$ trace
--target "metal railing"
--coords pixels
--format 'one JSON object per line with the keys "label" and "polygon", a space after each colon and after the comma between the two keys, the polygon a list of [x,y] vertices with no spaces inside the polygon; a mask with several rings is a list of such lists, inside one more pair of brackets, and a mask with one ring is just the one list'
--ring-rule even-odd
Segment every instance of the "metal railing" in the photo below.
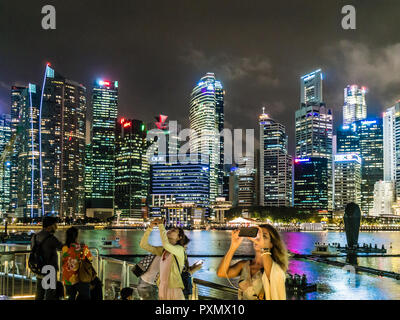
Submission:
{"label": "metal railing", "polygon": [[[28,262],[30,251],[30,246],[20,245],[0,244],[0,296],[6,296],[12,299],[33,299],[36,291],[36,276],[30,270],[28,266]],[[114,258],[100,255],[98,249],[89,247],[93,257],[93,266],[96,271],[99,278],[102,283],[103,295],[103,300],[113,300],[119,298],[119,294],[122,288],[131,286],[134,290],[134,299],[141,299],[137,289],[138,279],[131,270],[136,265],[134,263]],[[237,293],[236,289],[226,286],[199,279],[193,278],[193,294],[189,298],[190,300],[215,299],[237,299]],[[60,282],[62,279],[62,267],[57,276]],[[62,257],[59,251],[59,265],[61,266]]]}

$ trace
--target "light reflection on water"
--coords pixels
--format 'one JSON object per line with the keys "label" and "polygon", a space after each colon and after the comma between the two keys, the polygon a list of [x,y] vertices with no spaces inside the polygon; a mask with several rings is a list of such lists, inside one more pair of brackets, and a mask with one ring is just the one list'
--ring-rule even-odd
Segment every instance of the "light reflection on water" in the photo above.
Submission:
{"label": "light reflection on water", "polygon": [[[303,260],[292,259],[288,268],[290,273],[306,274],[309,281],[318,283],[318,292],[308,293],[303,299],[322,300],[332,299],[337,300],[400,299],[400,281],[393,279],[364,274],[353,275],[344,271],[340,268],[323,264]],[[143,234],[142,230],[82,230],[80,236],[83,241],[91,247],[99,248],[101,254],[127,255],[132,254],[147,254],[139,246],[139,242]],[[230,231],[185,231],[191,241],[188,246],[188,255],[224,255],[230,246]],[[328,243],[340,243],[343,247],[346,243],[346,238],[344,232],[289,232],[281,234],[289,250],[296,253],[309,254],[313,249],[315,242]],[[390,254],[400,254],[400,232],[360,232],[359,243],[377,243],[379,248],[384,244]],[[203,268],[194,275],[198,278],[222,284],[229,285],[228,280],[216,277],[216,271],[221,258],[196,258],[188,258],[191,264],[200,259],[204,260]],[[391,271],[400,272],[400,257],[371,258],[359,257],[358,261],[359,265]],[[107,249],[101,249],[102,238],[111,239],[119,236],[121,248]],[[241,246],[236,253],[240,255],[248,255],[253,253],[252,244],[249,240],[244,240]],[[161,245],[158,232],[154,230],[150,237],[150,242],[155,245]],[[64,240],[63,232],[56,232],[60,240]],[[141,258],[127,258],[127,260],[137,262]],[[231,280],[232,284],[237,285],[237,281]]]}

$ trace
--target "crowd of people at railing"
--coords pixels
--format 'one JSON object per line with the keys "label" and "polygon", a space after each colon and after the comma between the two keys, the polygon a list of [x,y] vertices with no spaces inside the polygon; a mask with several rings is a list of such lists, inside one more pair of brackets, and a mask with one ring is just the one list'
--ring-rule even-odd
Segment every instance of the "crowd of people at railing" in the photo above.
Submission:
{"label": "crowd of people at railing", "polygon": [[[30,267],[37,275],[36,300],[56,300],[64,298],[71,300],[102,300],[102,283],[98,277],[92,265],[92,255],[87,245],[79,242],[79,230],[73,226],[66,231],[66,240],[64,244],[57,239],[54,234],[57,229],[57,220],[53,217],[43,217],[43,229],[32,237],[30,263]],[[259,225],[254,236],[244,236],[237,230],[232,231],[230,248],[220,263],[217,272],[218,277],[227,278],[233,287],[230,279],[239,277],[238,288],[238,299],[249,300],[286,300],[285,282],[288,265],[288,253],[278,231],[271,224]],[[138,278],[137,292],[141,300],[189,300],[194,298],[192,275],[202,268],[203,260],[201,260],[190,266],[186,252],[187,246],[190,240],[182,228],[173,227],[166,231],[163,219],[154,219],[146,230],[140,242],[140,247],[151,253],[135,265],[132,271]],[[43,282],[47,276],[41,269],[44,265],[49,265],[59,271],[57,250],[61,251],[61,260],[62,282],[58,282],[55,287],[44,286]],[[235,253],[245,238],[252,241],[255,254],[253,259],[231,263]],[[161,246],[155,246],[149,243],[149,237],[154,227],[158,227],[161,242]],[[120,300],[133,300],[134,290],[127,286],[120,291]]]}

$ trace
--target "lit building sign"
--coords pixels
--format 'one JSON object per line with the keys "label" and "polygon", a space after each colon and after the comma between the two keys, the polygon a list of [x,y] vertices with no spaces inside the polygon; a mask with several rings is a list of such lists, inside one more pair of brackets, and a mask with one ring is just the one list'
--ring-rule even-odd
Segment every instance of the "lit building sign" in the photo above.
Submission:
{"label": "lit building sign", "polygon": [[339,155],[335,155],[335,162],[342,162],[355,161],[361,164],[362,160],[360,156],[357,154],[337,154]]}
{"label": "lit building sign", "polygon": [[364,120],[366,121],[362,121],[362,125],[368,125],[375,124],[378,122],[375,120]]}
{"label": "lit building sign", "polygon": [[151,162],[163,162],[165,161],[165,157],[161,156],[154,156],[151,158]]}
{"label": "lit building sign", "polygon": [[322,71],[320,70],[322,69],[319,69],[313,72],[308,74],[301,77],[302,80],[307,81],[312,79],[315,78],[315,74]]}
{"label": "lit building sign", "polygon": [[310,158],[302,158],[304,159],[297,158],[299,159],[295,159],[295,163],[308,162],[310,161]]}
{"label": "lit building sign", "polygon": [[100,80],[98,82],[100,86],[110,86],[110,81],[106,81]]}
{"label": "lit building sign", "polygon": [[156,117],[156,121],[155,123],[158,129],[162,130],[166,130],[167,128],[166,121],[168,117],[169,116],[163,115],[160,114],[160,115]]}

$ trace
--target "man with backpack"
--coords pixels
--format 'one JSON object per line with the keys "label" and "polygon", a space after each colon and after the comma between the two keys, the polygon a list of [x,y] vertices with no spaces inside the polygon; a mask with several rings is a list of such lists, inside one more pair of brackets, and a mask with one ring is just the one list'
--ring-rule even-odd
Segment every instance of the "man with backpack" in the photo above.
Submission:
{"label": "man with backpack", "polygon": [[59,300],[59,294],[56,289],[44,289],[42,286],[42,278],[47,275],[41,273],[42,267],[48,265],[53,267],[57,273],[58,269],[58,259],[57,250],[61,250],[63,245],[54,235],[54,234],[57,229],[57,217],[45,216],[42,221],[42,230],[34,235],[31,240],[31,245],[32,251],[29,262],[31,270],[36,273],[37,281],[35,300]]}

